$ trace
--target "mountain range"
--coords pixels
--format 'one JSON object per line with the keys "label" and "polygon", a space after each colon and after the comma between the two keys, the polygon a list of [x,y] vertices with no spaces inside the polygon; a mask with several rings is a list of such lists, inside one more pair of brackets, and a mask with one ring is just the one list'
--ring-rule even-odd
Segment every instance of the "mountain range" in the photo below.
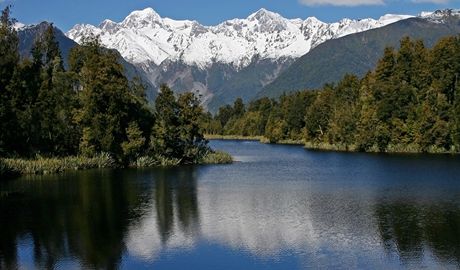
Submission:
{"label": "mountain range", "polygon": [[[245,19],[233,19],[214,26],[204,26],[195,21],[178,21],[162,17],[150,8],[139,11],[134,11],[121,22],[117,23],[106,19],[98,26],[80,24],[65,33],[56,28],[56,35],[65,59],[71,48],[82,42],[86,36],[99,36],[103,46],[120,52],[120,60],[128,77],[140,77],[147,87],[147,96],[153,100],[161,83],[168,83],[176,92],[197,91],[201,96],[204,104],[210,112],[214,112],[221,106],[232,102],[240,96],[245,101],[264,96],[277,97],[285,92],[321,87],[325,83],[339,81],[346,72],[361,75],[374,67],[386,46],[397,47],[400,39],[405,36],[424,40],[428,47],[432,45],[441,37],[460,33],[460,11],[448,10],[424,13],[416,17],[407,15],[385,15],[377,20],[371,19],[354,20],[344,19],[335,23],[324,23],[313,17],[305,19],[287,19],[278,14],[262,9],[252,14]],[[49,24],[45,22],[34,26],[18,26],[20,41],[20,51],[23,56],[28,56],[34,40],[44,31]]]}
{"label": "mountain range", "polygon": [[386,26],[328,41],[318,46],[297,60],[271,83],[263,88],[255,97],[277,97],[282,94],[305,89],[316,89],[322,87],[326,83],[338,82],[346,73],[362,76],[374,67],[382,55],[385,47],[399,48],[399,42],[404,37],[423,40],[426,47],[432,47],[441,37],[460,34],[460,11],[452,10],[440,10],[435,12],[422,14],[418,17],[409,18]]}
{"label": "mountain range", "polygon": [[406,15],[386,15],[377,20],[371,19],[354,20],[344,19],[335,23],[325,23],[313,17],[303,19],[286,19],[279,14],[262,9],[243,19],[229,20],[215,26],[205,26],[195,21],[180,21],[162,17],[151,8],[130,13],[122,22],[117,23],[106,19],[98,26],[78,24],[65,34],[79,44],[87,36],[99,36],[103,45],[109,48],[118,50],[125,59],[143,71],[151,84],[156,88],[162,83],[167,83],[177,92],[198,91],[205,105],[213,111],[223,104],[231,102],[237,97],[241,97],[246,101],[252,99],[265,86],[275,79],[296,60],[325,41],[384,26],[411,17]]}

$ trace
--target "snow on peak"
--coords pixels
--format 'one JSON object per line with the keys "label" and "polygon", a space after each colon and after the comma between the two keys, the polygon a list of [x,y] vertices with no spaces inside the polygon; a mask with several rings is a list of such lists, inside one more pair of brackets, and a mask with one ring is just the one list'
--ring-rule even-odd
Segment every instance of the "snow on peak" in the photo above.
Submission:
{"label": "snow on peak", "polygon": [[161,19],[160,15],[151,8],[145,8],[147,9],[137,11],[133,11],[130,15],[129,14],[121,24],[122,26],[132,28],[139,28],[146,27],[150,26],[155,23],[161,21]]}
{"label": "snow on peak", "polygon": [[98,27],[100,29],[104,31],[106,31],[112,34],[119,30],[120,26],[118,23],[112,21],[107,19],[108,20],[104,20]]}
{"label": "snow on peak", "polygon": [[391,14],[387,14],[385,15],[380,17],[379,20],[382,23],[386,24],[390,24],[396,22],[400,20],[402,20],[414,17],[415,16],[409,15],[405,15]]}
{"label": "snow on peak", "polygon": [[263,8],[261,8],[261,9],[254,13],[248,16],[250,17],[246,18],[251,21],[257,20],[263,22],[268,22],[275,21],[284,20],[284,19],[280,14],[273,12],[267,10]]}
{"label": "snow on peak", "polygon": [[431,19],[442,19],[447,17],[456,16],[460,16],[460,9],[446,9],[442,10],[437,10],[433,12],[421,12],[419,16],[419,17]]}
{"label": "snow on peak", "polygon": [[156,19],[160,18],[160,16],[153,8],[149,7],[142,10],[134,11],[126,18],[132,18],[151,19]]}
{"label": "snow on peak", "polygon": [[13,28],[17,31],[18,31],[26,27],[26,25],[22,23],[18,22],[16,22],[15,24],[14,22]]}
{"label": "snow on peak", "polygon": [[447,19],[454,16],[456,17],[460,17],[460,10],[458,9],[446,9],[442,10],[437,10],[433,12],[421,12],[418,17],[437,23],[443,23]]}
{"label": "snow on peak", "polygon": [[136,64],[151,63],[159,65],[165,60],[180,61],[203,68],[217,62],[231,64],[238,68],[248,66],[254,58],[278,60],[284,58],[297,58],[305,54],[314,47],[327,40],[383,26],[410,17],[402,15],[385,15],[378,20],[370,19],[356,20],[344,19],[335,23],[325,23],[314,17],[310,17],[305,20],[297,19],[286,19],[279,14],[262,8],[245,19],[237,19],[229,20],[215,26],[204,26],[195,21],[181,20],[175,20],[168,18],[163,18],[151,8],[132,12],[122,22],[118,23],[108,20],[103,21],[98,27],[90,25],[77,25],[69,31],[66,35],[77,42],[81,42],[85,36],[92,35],[100,36],[102,44],[109,48],[116,49],[129,61]]}

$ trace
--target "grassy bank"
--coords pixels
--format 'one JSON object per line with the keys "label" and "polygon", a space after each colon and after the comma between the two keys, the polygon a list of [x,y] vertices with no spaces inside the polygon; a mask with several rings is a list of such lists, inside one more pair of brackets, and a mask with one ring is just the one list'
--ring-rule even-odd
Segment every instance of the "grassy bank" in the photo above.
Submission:
{"label": "grassy bank", "polygon": [[[423,149],[419,146],[415,144],[411,144],[407,145],[403,144],[389,144],[383,152],[376,145],[366,150],[365,152],[374,153],[414,154],[424,153],[435,154],[459,154],[459,150],[453,148],[449,150],[439,147],[433,146]],[[358,152],[362,151],[357,145],[337,144],[332,144],[324,142],[308,142],[301,140],[285,139],[287,140],[281,140],[273,144],[288,145],[301,145],[310,150],[332,151],[343,152]],[[270,143],[269,139],[263,136],[250,136],[228,135],[206,135],[206,138],[210,140],[214,139],[223,140],[246,140],[259,141],[262,143]]]}
{"label": "grassy bank", "polygon": [[[180,165],[182,161],[179,159],[174,159],[162,157],[161,156],[156,158],[146,156],[138,158],[135,162],[130,164],[130,167],[135,168],[163,167],[172,167]],[[220,151],[210,151],[201,158],[194,163],[195,165],[212,164],[229,164],[233,162],[233,158],[230,154]]]}
{"label": "grassy bank", "polygon": [[210,152],[202,158],[199,162],[199,164],[229,164],[233,162],[233,159],[231,155],[225,152],[221,151],[212,151],[214,152]]}
{"label": "grassy bank", "polygon": [[423,153],[432,154],[459,154],[459,152],[454,149],[447,150],[443,148],[432,146],[426,149],[423,149],[419,146],[415,144],[403,145],[405,144],[390,144],[385,148],[387,149],[381,150],[376,144],[365,151],[360,150],[356,145],[332,144],[323,142],[319,142],[314,143],[310,142],[305,142],[305,148],[313,150],[331,151],[346,152],[363,152],[372,153],[407,154],[419,154]]}
{"label": "grassy bank", "polygon": [[358,151],[357,147],[353,145],[337,144],[332,144],[321,142],[314,142],[316,143],[310,142],[305,142],[304,146],[306,149],[317,150],[327,151],[348,152],[356,152]]}
{"label": "grassy bank", "polygon": [[206,134],[205,137],[208,140],[242,140],[257,141],[261,141],[265,138],[262,136],[249,136],[231,135],[222,135]]}
{"label": "grassy bank", "polygon": [[[271,141],[267,138],[263,136],[250,136],[230,135],[205,135],[205,138],[209,140],[241,140],[254,141],[258,141],[262,143],[269,144],[270,142]],[[303,145],[305,144],[304,140],[299,140],[288,139],[284,140],[277,141],[276,144],[293,145]]]}
{"label": "grassy bank", "polygon": [[4,175],[16,175],[39,174],[49,174],[58,173],[70,170],[80,170],[98,168],[111,168],[116,167],[116,163],[109,154],[101,154],[91,158],[78,156],[77,157],[47,158],[40,157],[33,159],[28,159],[12,158],[2,159],[1,164],[3,164],[4,169],[3,171]]}
{"label": "grassy bank", "polygon": [[[33,159],[28,159],[12,158],[0,159],[0,177],[5,178],[13,177],[23,175],[29,175],[36,174],[38,175],[59,173],[72,170],[80,170],[102,168],[115,168],[119,166],[109,154],[101,154],[92,158],[77,156],[78,157],[46,158],[40,157]],[[136,160],[136,162],[130,164],[130,167],[137,168],[160,167],[173,167],[181,164],[181,159],[169,159],[161,156],[156,158],[148,157],[141,157]],[[210,151],[195,163],[198,164],[228,164],[233,162],[231,155],[220,151]]]}

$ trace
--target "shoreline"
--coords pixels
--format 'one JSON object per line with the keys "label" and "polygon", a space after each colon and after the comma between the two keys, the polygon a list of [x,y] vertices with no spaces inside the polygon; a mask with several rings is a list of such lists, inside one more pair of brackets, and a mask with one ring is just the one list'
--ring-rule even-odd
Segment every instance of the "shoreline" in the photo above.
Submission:
{"label": "shoreline", "polygon": [[323,143],[317,143],[307,142],[303,140],[291,140],[293,139],[282,140],[275,143],[270,143],[266,137],[262,136],[250,136],[228,135],[205,135],[205,138],[209,140],[239,140],[258,141],[265,144],[284,145],[296,145],[303,146],[306,150],[338,152],[357,153],[392,154],[421,154],[444,155],[459,155],[460,152],[453,149],[448,151],[434,146],[424,150],[422,150],[415,145],[389,145],[385,151],[380,151],[376,145],[366,151],[360,151],[356,145],[335,144]]}
{"label": "shoreline", "polygon": [[207,134],[206,136],[205,134],[205,139],[210,140],[228,140],[255,141],[259,141],[260,143],[269,144],[291,145],[305,145],[305,142],[302,140],[292,140],[290,139],[286,140],[282,140],[276,143],[270,143],[268,139],[266,137],[262,136],[250,136],[230,135],[213,135]]}
{"label": "shoreline", "polygon": [[203,136],[206,138],[204,139],[211,140],[236,140],[255,141],[260,141],[264,139],[264,137],[262,136],[249,136],[231,135],[217,135],[207,134]]}
{"label": "shoreline", "polygon": [[[34,159],[16,158],[0,158],[0,177],[9,179],[27,175],[45,175],[62,173],[68,171],[75,171],[95,169],[114,169],[122,167],[108,154],[103,153],[91,158],[81,156],[53,157],[47,158],[39,157]],[[182,165],[180,160],[170,159],[159,157],[155,158],[151,157],[139,157],[136,161],[125,167],[138,169],[145,168],[155,168],[176,167]],[[233,157],[228,153],[221,151],[211,151],[192,165],[207,165],[230,164],[234,162]]]}

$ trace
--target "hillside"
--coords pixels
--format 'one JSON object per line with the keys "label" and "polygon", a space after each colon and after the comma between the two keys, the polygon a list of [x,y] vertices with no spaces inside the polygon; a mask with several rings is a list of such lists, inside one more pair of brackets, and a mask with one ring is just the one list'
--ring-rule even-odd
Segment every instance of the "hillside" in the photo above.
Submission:
{"label": "hillside", "polygon": [[277,97],[282,94],[304,89],[316,89],[327,83],[337,82],[347,73],[363,76],[368,71],[374,68],[385,47],[389,46],[397,48],[401,39],[406,36],[416,39],[422,39],[427,47],[431,47],[442,37],[460,34],[460,16],[450,10],[436,12],[423,18],[411,18],[388,25],[384,27],[350,35],[323,43],[296,61],[274,81],[265,87],[258,93],[256,97]]}
{"label": "hillside", "polygon": [[[42,36],[46,29],[50,26],[50,22],[42,22],[42,23],[35,25],[24,26],[17,29],[18,30],[19,44],[19,51],[22,58],[26,58],[31,57],[31,51],[35,42],[38,37]],[[153,100],[157,93],[153,86],[150,83],[143,71],[127,61],[120,55],[119,58],[119,62],[123,65],[126,76],[130,79],[137,77],[141,78],[142,81],[146,87],[146,93],[150,101]],[[70,52],[73,47],[78,46],[78,44],[68,37],[58,28],[54,27],[55,36],[60,48],[65,66],[67,66],[68,57]]]}
{"label": "hillside", "polygon": [[[50,23],[46,22],[42,22],[42,23],[35,25],[26,26],[18,29],[19,45],[19,50],[21,57],[25,57],[27,58],[31,56],[31,51],[36,40],[38,36],[41,36],[46,30],[49,27]],[[71,49],[78,44],[70,39],[58,28],[54,27],[55,36],[60,48],[65,64],[66,63]]]}

